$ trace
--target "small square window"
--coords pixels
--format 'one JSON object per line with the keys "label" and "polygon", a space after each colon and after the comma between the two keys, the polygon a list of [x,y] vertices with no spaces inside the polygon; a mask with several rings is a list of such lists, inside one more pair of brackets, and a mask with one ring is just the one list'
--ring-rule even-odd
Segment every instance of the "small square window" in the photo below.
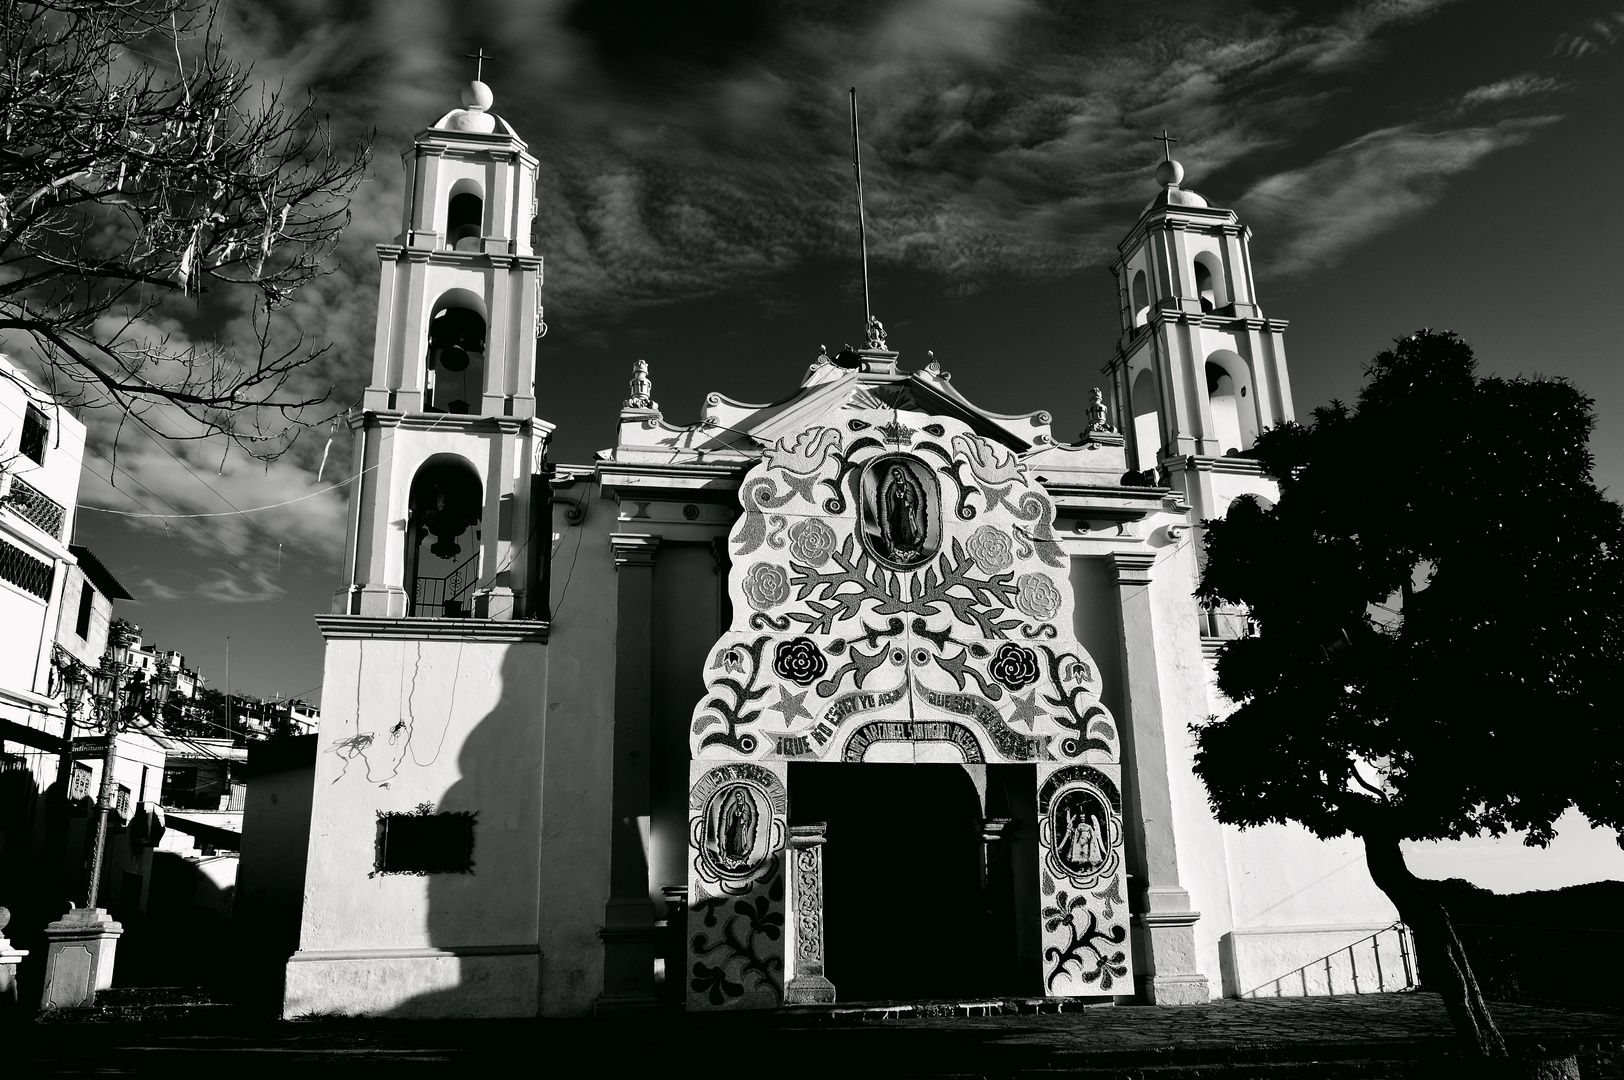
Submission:
{"label": "small square window", "polygon": [[477,812],[435,812],[426,804],[411,813],[379,813],[375,873],[425,875],[447,873],[471,873],[473,868],[474,825]]}
{"label": "small square window", "polygon": [[50,419],[43,410],[31,404],[26,407],[19,447],[19,453],[39,464],[43,464],[50,431]]}
{"label": "small square window", "polygon": [[131,812],[131,800],[132,794],[131,789],[123,785],[118,785],[117,792],[116,810],[121,817],[128,818]]}

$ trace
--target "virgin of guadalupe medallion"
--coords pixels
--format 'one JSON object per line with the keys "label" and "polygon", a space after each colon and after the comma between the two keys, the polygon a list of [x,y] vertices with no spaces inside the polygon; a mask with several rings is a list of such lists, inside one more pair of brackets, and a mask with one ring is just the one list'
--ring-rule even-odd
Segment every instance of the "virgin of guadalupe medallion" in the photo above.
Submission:
{"label": "virgin of guadalupe medallion", "polygon": [[704,811],[702,853],[723,880],[748,877],[767,855],[770,844],[769,830],[771,810],[764,795],[753,785],[746,783],[732,783],[719,788],[709,799]]}
{"label": "virgin of guadalupe medallion", "polygon": [[941,533],[939,488],[935,476],[924,462],[907,454],[892,454],[878,458],[867,465],[862,476],[861,504],[862,516],[860,534],[864,546],[875,559],[896,569],[912,569],[932,559],[939,549]]}

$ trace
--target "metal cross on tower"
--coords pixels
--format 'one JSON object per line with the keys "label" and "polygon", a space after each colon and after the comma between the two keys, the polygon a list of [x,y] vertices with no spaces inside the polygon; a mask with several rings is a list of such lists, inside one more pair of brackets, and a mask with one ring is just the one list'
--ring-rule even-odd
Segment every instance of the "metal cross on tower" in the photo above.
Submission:
{"label": "metal cross on tower", "polygon": [[476,59],[476,81],[482,81],[482,67],[484,60],[496,58],[489,54],[484,54],[482,46],[473,54],[464,54],[465,58]]}
{"label": "metal cross on tower", "polygon": [[1175,137],[1171,137],[1165,127],[1160,136],[1153,136],[1153,141],[1162,141],[1164,144],[1164,155],[1166,160],[1171,160],[1170,150],[1170,146],[1172,142],[1180,141]]}

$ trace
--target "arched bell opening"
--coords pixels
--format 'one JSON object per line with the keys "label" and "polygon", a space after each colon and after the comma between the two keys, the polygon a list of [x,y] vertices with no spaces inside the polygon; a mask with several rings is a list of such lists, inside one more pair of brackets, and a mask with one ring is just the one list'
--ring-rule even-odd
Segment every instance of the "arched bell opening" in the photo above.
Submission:
{"label": "arched bell opening", "polygon": [[1237,354],[1229,350],[1217,350],[1208,357],[1205,366],[1205,379],[1213,425],[1210,437],[1217,442],[1219,455],[1235,456],[1250,450],[1255,443],[1258,433],[1256,398],[1251,383],[1251,373],[1245,361]]}
{"label": "arched bell opening", "polygon": [[1210,252],[1200,252],[1194,256],[1194,270],[1196,291],[1203,312],[1212,312],[1226,306],[1229,302],[1223,283],[1223,270],[1217,256]]}
{"label": "arched bell opening", "polygon": [[1131,300],[1133,311],[1132,324],[1136,327],[1145,325],[1148,321],[1149,313],[1149,295],[1146,273],[1142,270],[1137,270],[1133,276],[1131,286]]}
{"label": "arched bell opening", "polygon": [[448,246],[456,250],[467,251],[481,251],[484,228],[484,209],[481,189],[475,181],[464,179],[457,182],[453,187],[449,201],[446,228],[446,241]]}
{"label": "arched bell opening", "polygon": [[1143,368],[1134,376],[1131,389],[1131,399],[1136,460],[1133,467],[1137,472],[1155,468],[1161,443],[1161,435],[1158,402],[1154,376],[1148,368]]}
{"label": "arched bell opening", "polygon": [[405,583],[409,603],[408,614],[423,617],[457,618],[470,616],[473,591],[478,582],[483,492],[480,476],[471,463],[455,454],[439,454],[427,459],[414,476],[409,495]]}
{"label": "arched bell opening", "polygon": [[450,291],[437,301],[429,326],[425,402],[425,411],[475,415],[481,411],[484,383],[487,329],[482,302],[473,294],[461,289]]}

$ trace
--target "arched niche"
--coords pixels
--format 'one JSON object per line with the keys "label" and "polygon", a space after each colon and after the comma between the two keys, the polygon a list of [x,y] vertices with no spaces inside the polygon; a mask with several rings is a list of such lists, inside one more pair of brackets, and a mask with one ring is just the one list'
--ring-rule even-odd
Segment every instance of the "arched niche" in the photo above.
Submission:
{"label": "arched niche", "polygon": [[485,303],[481,297],[465,289],[453,289],[442,295],[435,303],[429,323],[424,411],[477,415],[481,410],[484,387],[487,328]]}
{"label": "arched niche", "polygon": [[444,453],[428,457],[415,473],[409,492],[404,586],[408,596],[408,614],[423,617],[469,617],[473,591],[478,581],[481,522],[483,510],[483,483],[473,464],[460,455]]}
{"label": "arched niche", "polygon": [[1194,273],[1196,290],[1203,312],[1210,312],[1224,307],[1230,302],[1224,287],[1224,275],[1221,262],[1213,252],[1202,251],[1194,256]]}
{"label": "arched niche", "polygon": [[1219,349],[1208,355],[1205,365],[1205,380],[1213,423],[1213,431],[1208,435],[1218,443],[1218,454],[1231,456],[1246,453],[1255,443],[1258,433],[1256,396],[1249,367],[1244,359],[1231,350]]}
{"label": "arched niche", "polygon": [[1155,467],[1161,443],[1158,397],[1154,377],[1149,368],[1142,368],[1133,379],[1131,389],[1131,401],[1136,460],[1132,468],[1142,471]]}
{"label": "arched niche", "polygon": [[1133,326],[1144,326],[1148,320],[1149,310],[1149,296],[1147,278],[1145,271],[1141,269],[1134,272],[1131,284],[1131,301],[1133,312]]}
{"label": "arched niche", "polygon": [[454,183],[449,197],[445,235],[447,245],[455,250],[472,251],[481,251],[484,229],[484,208],[482,188],[477,181],[465,178]]}

